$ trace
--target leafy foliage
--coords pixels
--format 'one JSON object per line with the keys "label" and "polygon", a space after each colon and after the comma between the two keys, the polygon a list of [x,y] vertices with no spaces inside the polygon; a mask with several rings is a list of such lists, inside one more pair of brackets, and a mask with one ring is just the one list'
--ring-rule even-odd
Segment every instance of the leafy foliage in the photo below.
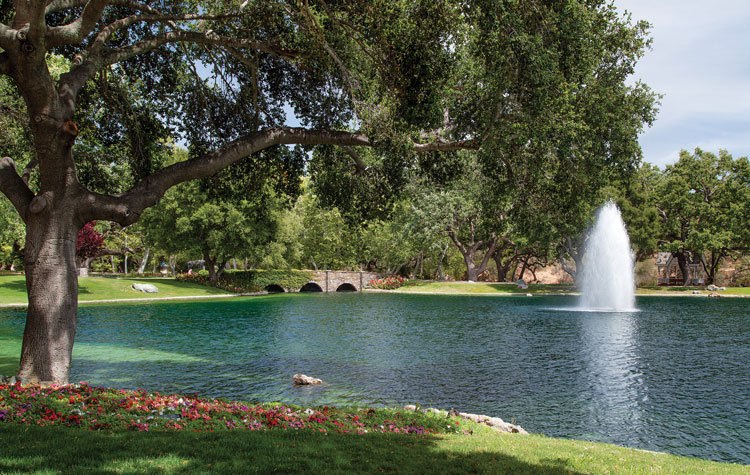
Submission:
{"label": "leafy foliage", "polygon": [[76,255],[80,258],[84,259],[98,256],[104,246],[104,236],[95,229],[96,224],[95,220],[85,224],[78,234],[76,246]]}
{"label": "leafy foliage", "polygon": [[190,274],[181,274],[176,277],[179,281],[194,282],[211,285],[232,292],[244,293],[264,291],[269,285],[277,285],[286,289],[298,289],[311,280],[312,275],[309,271],[291,270],[264,270],[255,269],[246,271],[230,270],[225,271],[214,281],[210,280],[208,271],[203,270]]}

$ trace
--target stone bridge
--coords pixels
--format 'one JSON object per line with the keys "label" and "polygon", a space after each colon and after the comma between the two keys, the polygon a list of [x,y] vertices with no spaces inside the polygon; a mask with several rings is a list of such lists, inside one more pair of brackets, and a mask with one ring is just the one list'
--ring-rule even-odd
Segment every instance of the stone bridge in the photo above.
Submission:
{"label": "stone bridge", "polygon": [[372,280],[383,278],[385,276],[379,273],[358,271],[335,271],[323,270],[319,271],[311,271],[313,278],[299,289],[285,289],[278,285],[268,285],[265,290],[269,292],[326,292],[349,291],[362,291],[367,285]]}

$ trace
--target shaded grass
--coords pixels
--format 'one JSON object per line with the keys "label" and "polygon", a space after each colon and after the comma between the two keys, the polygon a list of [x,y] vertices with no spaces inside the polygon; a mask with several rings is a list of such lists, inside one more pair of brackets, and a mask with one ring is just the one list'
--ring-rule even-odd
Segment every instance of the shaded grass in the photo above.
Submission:
{"label": "shaded grass", "polygon": [[[224,290],[198,284],[162,278],[152,279],[87,277],[79,279],[79,301],[98,300],[125,299],[177,297],[198,296],[206,296],[226,294]],[[24,275],[0,275],[0,304],[24,304],[28,302],[26,292],[25,279]],[[159,290],[157,294],[148,294],[131,289],[132,284],[138,282],[156,285]]]}
{"label": "shaded grass", "polygon": [[473,435],[410,436],[401,434],[325,434],[307,431],[227,432],[98,432],[53,426],[43,427],[0,423],[0,438],[11,443],[0,444],[0,473],[294,473],[306,472],[349,473],[397,472],[402,473],[525,473],[536,474],[609,473],[749,473],[746,466],[732,465],[623,448],[604,444],[570,440],[554,439],[536,435],[501,434],[477,425]]}

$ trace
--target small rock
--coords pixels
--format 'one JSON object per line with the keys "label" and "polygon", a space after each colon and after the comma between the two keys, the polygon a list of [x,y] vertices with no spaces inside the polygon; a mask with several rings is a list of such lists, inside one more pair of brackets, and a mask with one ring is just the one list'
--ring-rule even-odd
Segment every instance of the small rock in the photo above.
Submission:
{"label": "small rock", "polygon": [[457,417],[459,416],[459,412],[452,408],[447,414],[446,417]]}
{"label": "small rock", "polygon": [[721,295],[715,292],[712,292],[708,294],[708,298],[709,297],[717,298],[722,296]]}
{"label": "small rock", "polygon": [[694,295],[701,294],[701,291],[699,290],[693,290],[692,293]]}
{"label": "small rock", "polygon": [[405,407],[404,405],[404,410],[415,411],[417,409],[415,405],[406,405]]}
{"label": "small rock", "polygon": [[294,385],[311,385],[322,384],[323,382],[321,379],[315,378],[301,374],[295,374],[292,381]]}
{"label": "small rock", "polygon": [[530,293],[527,293],[526,295],[527,297],[531,297],[534,295]]}
{"label": "small rock", "polygon": [[158,293],[158,289],[155,285],[149,284],[134,283],[131,287],[135,290],[147,293]]}
{"label": "small rock", "polygon": [[10,385],[14,385],[18,382],[17,381],[15,376],[11,376],[9,380],[8,379],[8,384]]}
{"label": "small rock", "polygon": [[706,286],[706,290],[713,292],[719,290],[719,287],[713,284]]}
{"label": "small rock", "polygon": [[722,286],[720,287],[719,288],[720,291],[725,291],[726,289],[726,287],[724,286]]}

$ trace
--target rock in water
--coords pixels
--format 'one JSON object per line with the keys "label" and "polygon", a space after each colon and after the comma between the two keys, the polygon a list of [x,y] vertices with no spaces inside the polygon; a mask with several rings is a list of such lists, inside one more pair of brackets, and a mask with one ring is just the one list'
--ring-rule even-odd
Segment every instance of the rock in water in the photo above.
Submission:
{"label": "rock in water", "polygon": [[294,385],[307,385],[322,384],[323,382],[321,379],[315,378],[302,374],[295,374],[292,381]]}
{"label": "rock in water", "polygon": [[131,287],[135,290],[147,293],[158,293],[158,289],[155,285],[149,284],[134,283]]}

